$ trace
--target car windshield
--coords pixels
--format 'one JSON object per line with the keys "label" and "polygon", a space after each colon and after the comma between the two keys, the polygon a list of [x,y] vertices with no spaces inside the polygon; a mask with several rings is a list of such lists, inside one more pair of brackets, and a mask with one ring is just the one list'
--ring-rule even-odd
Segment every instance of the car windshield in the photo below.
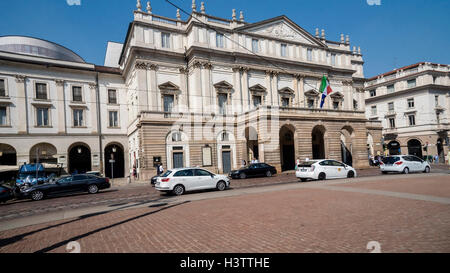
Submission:
{"label": "car windshield", "polygon": [[298,165],[298,167],[310,167],[315,163],[318,161],[306,161],[308,162],[303,162]]}
{"label": "car windshield", "polygon": [[167,177],[168,176],[173,172],[169,170],[167,171],[163,174],[162,173],[161,177]]}
{"label": "car windshield", "polygon": [[401,159],[399,158],[401,157],[395,157],[389,156],[391,157],[387,157],[383,159],[382,158],[383,163],[388,164],[393,164]]}

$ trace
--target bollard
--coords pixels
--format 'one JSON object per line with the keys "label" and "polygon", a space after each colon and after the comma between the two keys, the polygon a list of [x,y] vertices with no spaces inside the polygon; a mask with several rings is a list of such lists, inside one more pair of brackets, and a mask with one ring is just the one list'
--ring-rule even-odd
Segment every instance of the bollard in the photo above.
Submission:
{"label": "bollard", "polygon": [[131,178],[132,177],[128,176],[127,177],[128,184],[132,183],[131,182]]}

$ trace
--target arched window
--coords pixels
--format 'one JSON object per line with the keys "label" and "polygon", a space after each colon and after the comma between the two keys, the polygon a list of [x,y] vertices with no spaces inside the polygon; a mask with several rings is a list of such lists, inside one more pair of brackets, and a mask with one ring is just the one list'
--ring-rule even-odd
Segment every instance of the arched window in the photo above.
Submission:
{"label": "arched window", "polygon": [[173,133],[172,134],[172,141],[174,142],[178,142],[182,141],[181,133],[178,131]]}

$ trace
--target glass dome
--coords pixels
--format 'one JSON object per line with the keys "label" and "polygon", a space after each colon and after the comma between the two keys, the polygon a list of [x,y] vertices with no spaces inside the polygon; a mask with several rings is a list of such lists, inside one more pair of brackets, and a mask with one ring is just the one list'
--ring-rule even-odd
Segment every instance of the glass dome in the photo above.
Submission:
{"label": "glass dome", "polygon": [[48,58],[66,61],[84,63],[86,62],[78,55],[72,51],[58,44],[41,39],[23,36],[4,36],[0,38],[0,51],[15,53]]}

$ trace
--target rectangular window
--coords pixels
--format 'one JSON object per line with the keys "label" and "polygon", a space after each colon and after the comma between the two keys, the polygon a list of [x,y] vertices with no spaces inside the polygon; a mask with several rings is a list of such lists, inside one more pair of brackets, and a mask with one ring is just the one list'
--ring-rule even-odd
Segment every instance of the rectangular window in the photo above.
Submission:
{"label": "rectangular window", "polygon": [[394,128],[395,128],[395,119],[393,118],[389,118],[389,125],[391,129]]}
{"label": "rectangular window", "polygon": [[83,122],[83,112],[85,112],[81,109],[73,109],[73,126],[76,127],[82,127],[84,123]]}
{"label": "rectangular window", "polygon": [[376,116],[377,114],[377,107],[376,106],[372,106],[371,108],[371,112],[372,116]]}
{"label": "rectangular window", "polygon": [[408,80],[407,83],[408,88],[411,88],[416,87],[416,79],[411,79],[413,80]]}
{"label": "rectangular window", "polygon": [[261,96],[253,96],[253,103],[254,107],[257,107],[261,105]]}
{"label": "rectangular window", "polygon": [[162,39],[161,44],[163,48],[170,48],[170,33],[163,33],[165,32],[161,33],[161,37]]}
{"label": "rectangular window", "polygon": [[334,66],[336,65],[336,54],[331,54],[331,65]]}
{"label": "rectangular window", "polygon": [[410,126],[414,126],[415,124],[415,115],[410,115],[408,116],[409,120],[409,124]]}
{"label": "rectangular window", "polygon": [[284,97],[281,99],[282,107],[289,107],[290,105],[290,98]]}
{"label": "rectangular window", "polygon": [[5,106],[0,106],[0,126],[4,126],[8,125],[7,111],[7,107]]}
{"label": "rectangular window", "polygon": [[414,108],[415,107],[414,102],[414,98],[409,98],[411,99],[407,99],[408,108]]}
{"label": "rectangular window", "polygon": [[436,112],[436,116],[437,124],[440,124],[440,112]]}
{"label": "rectangular window", "polygon": [[82,88],[79,86],[73,86],[72,89],[72,101],[77,102],[82,102]]}
{"label": "rectangular window", "polygon": [[281,55],[282,57],[286,57],[287,55],[287,45],[285,44],[281,44]]}
{"label": "rectangular window", "polygon": [[395,91],[394,85],[391,85],[387,86],[387,91],[388,95],[390,93],[396,92]]}
{"label": "rectangular window", "polygon": [[116,90],[112,89],[109,89],[108,92],[108,103],[113,104],[117,104],[117,101]]}
{"label": "rectangular window", "polygon": [[118,112],[116,111],[109,111],[109,127],[119,127],[118,120]]}
{"label": "rectangular window", "polygon": [[437,94],[435,97],[435,105],[436,107],[439,106],[439,97]]}
{"label": "rectangular window", "polygon": [[391,102],[389,103],[388,104],[388,111],[391,111],[389,112],[394,111],[394,104],[395,103]]}
{"label": "rectangular window", "polygon": [[259,45],[258,41],[259,43],[258,39],[252,39],[252,52],[257,53],[259,52]]}
{"label": "rectangular window", "polygon": [[224,35],[220,33],[216,33],[216,47],[220,48],[224,48]]}
{"label": "rectangular window", "polygon": [[219,113],[222,115],[226,114],[227,110],[228,95],[223,93],[219,93],[218,95]]}
{"label": "rectangular window", "polygon": [[4,79],[0,79],[0,97],[6,97],[6,86],[5,81]]}
{"label": "rectangular window", "polygon": [[172,95],[164,95],[163,99],[164,107],[164,112],[168,113],[172,112],[173,107],[174,103],[174,96]]}
{"label": "rectangular window", "polygon": [[353,100],[353,106],[354,110],[358,110],[358,101],[357,100]]}
{"label": "rectangular window", "polygon": [[47,108],[36,108],[36,112],[37,120],[36,118],[37,126],[49,126],[49,109]]}
{"label": "rectangular window", "polygon": [[371,90],[369,91],[370,95],[370,97],[372,97],[376,96],[376,89]]}
{"label": "rectangular window", "polygon": [[314,108],[315,104],[315,100],[313,99],[308,99],[307,102],[307,107],[310,108]]}
{"label": "rectangular window", "polygon": [[312,61],[312,49],[307,49],[307,59],[308,61]]}
{"label": "rectangular window", "polygon": [[340,105],[339,101],[333,101],[333,108],[334,110],[338,110]]}
{"label": "rectangular window", "polygon": [[37,83],[35,84],[36,94],[36,99],[48,100],[47,99],[47,84],[45,83]]}

